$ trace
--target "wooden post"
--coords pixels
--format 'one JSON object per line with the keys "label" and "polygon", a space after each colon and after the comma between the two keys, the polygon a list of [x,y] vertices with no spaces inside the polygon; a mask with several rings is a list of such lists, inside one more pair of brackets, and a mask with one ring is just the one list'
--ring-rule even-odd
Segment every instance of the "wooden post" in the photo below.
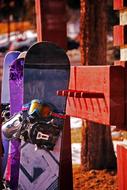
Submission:
{"label": "wooden post", "polygon": [[48,0],[35,0],[36,10],[36,17],[37,27],[38,41],[51,41],[55,43],[61,47],[65,49],[67,48],[67,44],[66,29],[66,13],[65,4],[66,6],[65,0],[52,0],[54,1]]}
{"label": "wooden post", "polygon": [[[89,0],[80,0],[81,4],[81,50],[82,64],[85,65],[105,65],[107,64],[106,60],[107,42],[107,1],[103,0],[95,0],[97,1]],[[116,167],[116,159],[113,147],[111,136],[110,128],[105,125],[99,125],[95,123],[91,122],[86,122],[86,126],[82,132],[82,136],[81,161],[83,166],[85,170],[96,169],[112,168],[112,169]],[[93,84],[95,84],[95,80],[94,79]],[[96,139],[98,136],[98,142]],[[88,77],[88,81],[89,79],[89,75]],[[94,134],[98,134],[97,136]],[[103,75],[102,72],[101,75]]]}

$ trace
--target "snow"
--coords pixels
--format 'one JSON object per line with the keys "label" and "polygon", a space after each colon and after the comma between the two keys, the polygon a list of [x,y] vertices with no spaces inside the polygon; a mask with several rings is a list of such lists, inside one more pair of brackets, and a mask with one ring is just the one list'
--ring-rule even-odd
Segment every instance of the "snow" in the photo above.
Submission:
{"label": "snow", "polygon": [[82,125],[82,119],[77,118],[73,117],[71,117],[71,128],[80,128]]}
{"label": "snow", "polygon": [[80,31],[80,24],[78,19],[77,21],[73,22],[68,22],[67,25],[67,36],[71,38],[71,39],[75,39],[78,35]]}
{"label": "snow", "polygon": [[[72,146],[72,163],[75,164],[81,164],[81,157],[80,159],[81,155],[81,143],[72,143],[71,148]],[[71,117],[71,128],[80,128],[82,125],[82,120],[78,118]],[[121,140],[113,140],[114,149],[116,156],[117,154],[117,145],[122,145],[127,146],[127,140],[119,141]],[[112,137],[116,138],[121,136],[119,135],[122,134],[118,131],[114,131],[115,127],[116,128],[115,126],[111,126],[112,136]]]}
{"label": "snow", "polygon": [[80,156],[81,154],[81,143],[73,143],[72,146],[72,164],[80,164],[81,162]]}
{"label": "snow", "polygon": [[113,141],[114,149],[114,150],[117,155],[117,145],[120,145],[127,146],[127,140],[122,140],[124,141]]}
{"label": "snow", "polygon": [[[80,159],[81,155],[81,143],[72,143],[72,164],[81,164],[81,157]],[[127,146],[127,140],[122,140],[124,141],[113,141],[114,149],[116,155],[117,157],[117,145],[120,145]]]}

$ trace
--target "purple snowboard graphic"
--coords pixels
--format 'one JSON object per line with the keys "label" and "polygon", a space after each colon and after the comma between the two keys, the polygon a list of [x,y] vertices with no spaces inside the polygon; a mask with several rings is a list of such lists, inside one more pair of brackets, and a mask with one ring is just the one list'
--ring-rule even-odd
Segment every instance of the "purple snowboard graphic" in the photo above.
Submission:
{"label": "purple snowboard graphic", "polygon": [[[10,107],[11,115],[13,115],[18,112],[21,111],[22,106],[23,102],[23,71],[24,59],[22,58],[20,59],[18,59],[13,62],[10,68],[10,76],[9,80],[10,84]],[[20,156],[20,140],[11,140],[11,182],[11,187],[13,190],[17,189],[18,183],[19,170]]]}
{"label": "purple snowboard graphic", "polygon": [[[20,52],[16,51],[12,51],[8,53],[7,53],[4,59],[3,68],[2,86],[1,99],[1,104],[4,105],[9,104],[10,102],[10,98],[9,83],[9,67],[14,60],[19,56]],[[4,156],[2,162],[2,174],[4,177],[6,168],[8,156],[9,146],[9,142],[3,135],[2,140],[4,148]]]}

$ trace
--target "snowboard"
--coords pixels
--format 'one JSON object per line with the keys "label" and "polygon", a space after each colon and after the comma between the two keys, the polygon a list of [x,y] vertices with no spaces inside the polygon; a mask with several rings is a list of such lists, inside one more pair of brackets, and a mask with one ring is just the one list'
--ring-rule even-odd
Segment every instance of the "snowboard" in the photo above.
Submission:
{"label": "snowboard", "polygon": [[[53,149],[54,150],[40,149],[35,150],[35,145],[22,141],[20,157],[20,164],[19,179],[18,190],[55,190],[62,189],[71,190],[72,188],[72,180],[69,179],[72,179],[71,162],[71,156],[70,150],[71,144],[69,143],[68,134],[70,134],[69,126],[70,128],[69,120],[63,119],[65,117],[56,117],[55,120],[58,125],[60,125],[61,129],[58,139]],[[57,90],[68,89],[69,80],[70,74],[70,65],[69,60],[64,50],[52,43],[48,42],[39,42],[32,46],[28,51],[25,58],[24,73],[24,104],[28,103],[35,99],[37,99],[44,103],[52,105],[53,112],[57,115],[64,115],[66,107],[66,97],[57,96]],[[68,180],[69,180],[70,184],[68,184]],[[67,138],[65,135],[67,134]]]}
{"label": "snowboard", "polygon": [[[12,117],[15,113],[21,111],[23,103],[23,71],[24,59],[21,55],[21,53],[19,56],[14,62],[13,62],[10,67],[9,79],[10,95],[10,113]],[[10,184],[10,185],[13,190],[17,189],[18,183],[19,170],[20,156],[20,145],[21,141],[17,139],[13,139],[12,141],[11,139],[11,161],[10,163],[11,167]],[[19,58],[20,57],[22,57],[23,58]]]}
{"label": "snowboard", "polygon": [[[9,68],[12,62],[19,56],[20,52],[16,51],[12,51],[7,53],[4,59],[3,66],[3,72],[2,81],[1,98],[2,110],[3,112],[10,103],[10,99],[9,82]],[[9,142],[3,135],[2,137],[2,141],[4,149],[4,154],[2,160],[2,176],[4,177],[6,167],[7,163],[9,147]]]}

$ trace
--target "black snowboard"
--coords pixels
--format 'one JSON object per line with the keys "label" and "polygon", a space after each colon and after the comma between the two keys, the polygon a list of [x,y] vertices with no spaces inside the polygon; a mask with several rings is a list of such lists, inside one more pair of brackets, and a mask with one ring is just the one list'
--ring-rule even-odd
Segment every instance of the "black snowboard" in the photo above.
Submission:
{"label": "black snowboard", "polygon": [[[28,51],[26,55],[25,61],[24,78],[24,103],[28,103],[35,99],[39,99],[42,103],[50,105],[52,107],[52,111],[58,114],[64,115],[66,107],[66,97],[57,96],[57,90],[68,89],[69,80],[70,74],[70,65],[69,60],[65,52],[60,48],[53,43],[45,42],[40,42],[32,46]],[[61,129],[58,139],[55,145],[52,150],[38,149],[40,150],[35,151],[35,147],[33,144],[27,143],[22,142],[21,151],[20,166],[19,181],[19,185],[18,189],[27,190],[27,189],[36,190],[55,190],[59,189],[64,190],[72,190],[72,184],[67,187],[67,183],[66,176],[69,180],[70,177],[70,184],[72,183],[71,178],[71,163],[70,142],[65,135],[70,133],[68,119],[62,119],[57,117],[53,119],[55,119],[56,123]],[[64,173],[66,169],[66,174]],[[65,180],[66,186],[64,183]]]}

